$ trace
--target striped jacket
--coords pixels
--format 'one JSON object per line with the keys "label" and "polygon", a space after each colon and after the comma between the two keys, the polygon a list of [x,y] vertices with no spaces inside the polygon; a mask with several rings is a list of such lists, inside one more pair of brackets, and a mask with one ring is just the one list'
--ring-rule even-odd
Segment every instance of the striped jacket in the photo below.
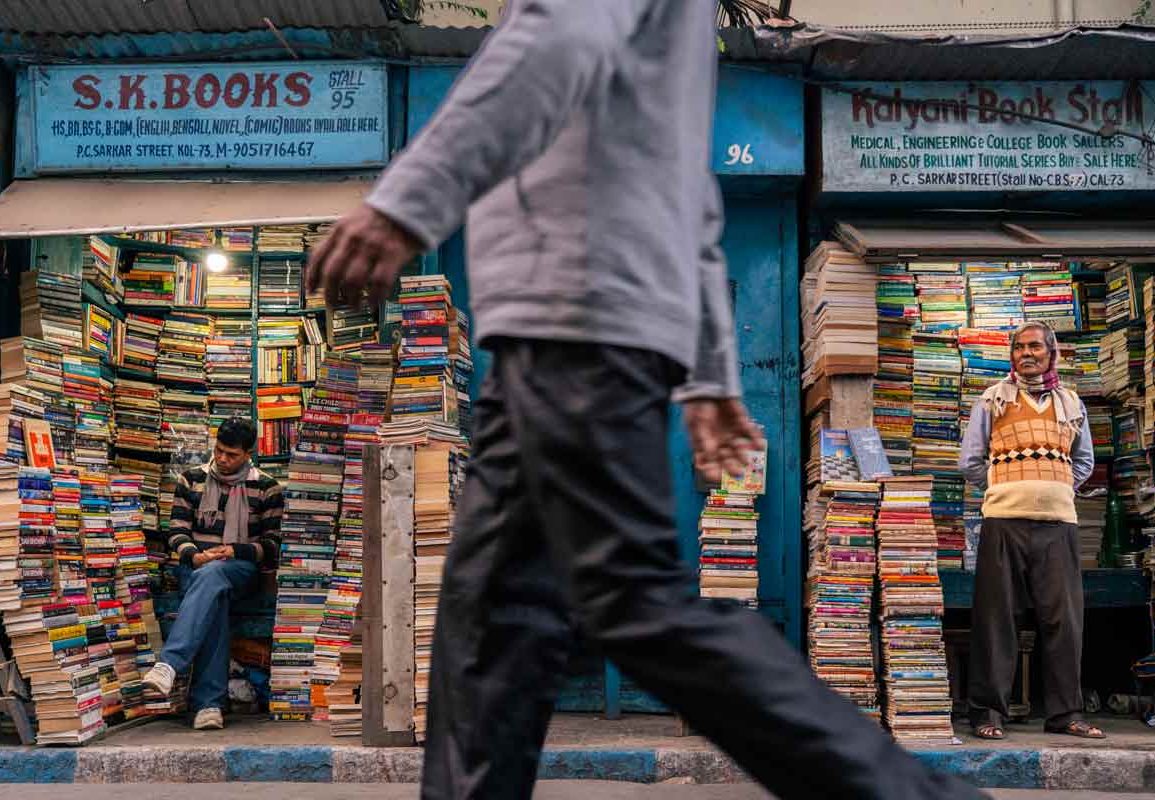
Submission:
{"label": "striped jacket", "polygon": [[[217,522],[208,529],[197,519],[197,512],[205,489],[208,473],[205,465],[187,470],[177,480],[170,521],[169,536],[170,551],[177,553],[182,563],[188,564],[197,552],[223,543],[225,525],[223,514],[227,501],[227,493],[222,491]],[[245,483],[249,502],[249,520],[246,541],[233,545],[236,558],[256,563],[267,569],[275,569],[278,562],[280,543],[280,529],[284,503],[281,486],[275,479],[253,467],[252,474]]]}

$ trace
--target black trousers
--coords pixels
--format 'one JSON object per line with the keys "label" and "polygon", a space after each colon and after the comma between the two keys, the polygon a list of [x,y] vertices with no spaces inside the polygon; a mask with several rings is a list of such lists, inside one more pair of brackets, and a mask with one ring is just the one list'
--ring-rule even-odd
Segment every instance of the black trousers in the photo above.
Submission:
{"label": "black trousers", "polygon": [[1084,601],[1076,524],[1016,519],[984,518],[977,561],[973,608],[969,687],[969,700],[972,724],[1002,726],[1006,719],[1018,655],[1017,622],[1030,603],[1034,606],[1039,629],[1043,675],[1044,705],[1048,729],[1056,730],[1082,717],[1081,668]]}
{"label": "black trousers", "polygon": [[929,773],[848,702],[823,686],[771,623],[754,612],[697,598],[677,551],[667,436],[670,389],[683,378],[681,369],[653,352],[587,344],[513,340],[500,343],[477,405],[473,456],[458,508],[455,539],[448,556],[435,634],[423,798],[530,798],[548,723],[577,628],[629,676],[684,716],[695,729],[715,741],[751,775],[783,798],[975,798],[983,795],[958,781]]}

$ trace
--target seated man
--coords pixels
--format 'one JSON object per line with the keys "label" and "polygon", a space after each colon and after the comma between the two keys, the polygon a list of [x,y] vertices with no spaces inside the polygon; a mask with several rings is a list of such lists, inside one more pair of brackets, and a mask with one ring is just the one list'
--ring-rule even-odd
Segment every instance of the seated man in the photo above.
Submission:
{"label": "seated man", "polygon": [[195,713],[194,729],[223,729],[222,705],[227,698],[229,661],[229,611],[231,601],[258,591],[260,569],[275,569],[279,552],[279,536],[283,499],[279,482],[254,467],[251,457],[256,440],[256,429],[247,418],[231,418],[220,425],[212,459],[207,464],[185,471],[177,482],[171,517],[169,546],[179,557],[178,573],[182,597],[177,618],[155,666],[143,678],[145,685],[167,696],[171,692],[176,675],[193,668],[189,705]]}

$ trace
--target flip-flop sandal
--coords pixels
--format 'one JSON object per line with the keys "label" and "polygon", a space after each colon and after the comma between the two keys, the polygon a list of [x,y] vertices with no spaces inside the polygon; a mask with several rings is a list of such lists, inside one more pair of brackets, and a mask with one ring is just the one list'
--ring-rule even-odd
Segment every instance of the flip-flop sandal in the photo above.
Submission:
{"label": "flip-flop sandal", "polygon": [[1107,738],[1105,733],[1100,729],[1083,720],[1076,720],[1063,727],[1050,729],[1046,732],[1073,736],[1078,738],[1095,739],[1103,739]]}
{"label": "flip-flop sandal", "polygon": [[1005,738],[1005,733],[1000,727],[993,725],[982,725],[974,728],[973,733],[977,738],[987,740],[1001,740]]}

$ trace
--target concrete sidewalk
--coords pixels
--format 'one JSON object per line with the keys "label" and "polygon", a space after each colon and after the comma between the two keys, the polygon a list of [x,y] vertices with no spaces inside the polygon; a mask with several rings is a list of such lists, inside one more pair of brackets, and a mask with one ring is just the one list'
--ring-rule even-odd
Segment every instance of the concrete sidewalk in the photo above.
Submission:
{"label": "concrete sidewalk", "polygon": [[[243,781],[320,782],[325,783],[416,782],[420,773],[420,748],[362,748],[353,740],[332,738],[325,723],[276,723],[260,717],[233,717],[224,732],[193,732],[184,721],[163,719],[114,734],[81,749],[0,747],[0,782],[63,783],[213,783]],[[1130,792],[1155,790],[1155,732],[1132,720],[1109,718],[1096,720],[1111,736],[1103,742],[1043,734],[1040,725],[1010,727],[1005,742],[982,742],[960,731],[959,746],[917,750],[916,755],[933,768],[963,776],[982,787],[1033,789],[1093,789],[1101,791]],[[675,720],[661,716],[632,716],[613,722],[592,715],[558,715],[552,726],[541,774],[546,779],[591,779],[653,783],[674,780],[704,784],[743,782],[746,777],[702,738],[677,736]]]}

